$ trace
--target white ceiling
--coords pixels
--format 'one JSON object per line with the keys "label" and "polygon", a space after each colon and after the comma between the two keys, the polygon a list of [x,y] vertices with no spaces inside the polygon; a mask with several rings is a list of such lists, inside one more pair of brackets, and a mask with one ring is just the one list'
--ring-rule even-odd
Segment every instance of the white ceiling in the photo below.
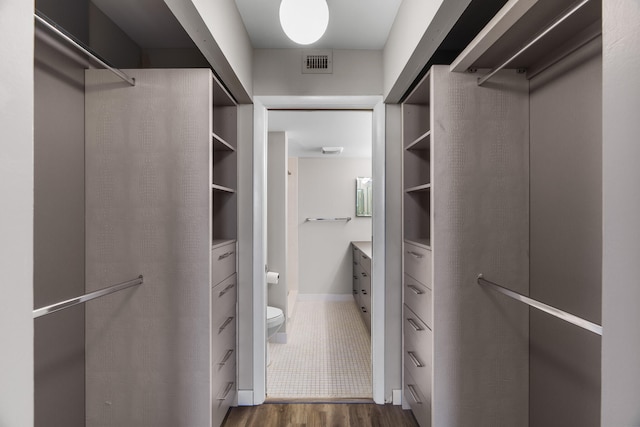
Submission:
{"label": "white ceiling", "polygon": [[[311,110],[307,111],[277,110],[268,110],[268,128],[270,132],[283,131],[287,133],[289,148],[289,155],[293,157],[329,157],[321,153],[321,146],[341,146],[345,149],[338,157],[355,157],[370,158],[372,154],[372,111],[334,110]],[[331,154],[332,158],[337,156]]]}
{"label": "white ceiling", "polygon": [[[306,47],[319,48],[344,49],[382,49],[386,42],[390,29],[402,0],[327,0],[330,16],[327,31],[319,41]],[[279,12],[280,0],[235,0],[254,48],[291,48],[302,47],[288,39],[280,27],[279,18]]]}

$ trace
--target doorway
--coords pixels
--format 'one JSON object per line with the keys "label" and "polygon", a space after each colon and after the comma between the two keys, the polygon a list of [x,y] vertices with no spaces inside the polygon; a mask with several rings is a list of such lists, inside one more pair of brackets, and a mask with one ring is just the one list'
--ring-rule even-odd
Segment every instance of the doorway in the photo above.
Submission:
{"label": "doorway", "polygon": [[[384,183],[384,107],[380,96],[366,97],[254,97],[254,183],[253,202],[254,206],[253,249],[253,277],[254,289],[253,296],[254,320],[253,361],[254,375],[253,404],[262,404],[267,396],[267,377],[266,360],[267,352],[266,327],[268,294],[266,282],[267,254],[267,165],[268,118],[270,110],[295,109],[307,109],[367,110],[372,111],[373,144],[372,151],[372,177],[374,182]],[[375,237],[372,243],[373,262],[372,267],[371,337],[372,397],[376,403],[384,403],[384,262],[384,185],[374,186],[373,195],[373,208],[372,233]]]}
{"label": "doorway", "polygon": [[269,109],[268,114],[267,169],[267,264],[270,270],[279,272],[279,280],[267,278],[267,400],[272,401],[372,399],[370,319],[370,253],[366,259],[367,272],[360,270],[361,254],[356,247],[371,248],[372,226],[371,194],[373,113],[371,109]]}

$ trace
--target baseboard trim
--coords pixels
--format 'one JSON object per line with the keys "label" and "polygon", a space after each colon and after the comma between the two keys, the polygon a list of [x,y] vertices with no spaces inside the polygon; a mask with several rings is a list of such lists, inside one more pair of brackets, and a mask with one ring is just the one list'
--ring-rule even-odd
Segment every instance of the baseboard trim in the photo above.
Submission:
{"label": "baseboard trim", "polygon": [[353,294],[301,294],[299,293],[297,297],[297,301],[353,301],[354,299]]}
{"label": "baseboard trim", "polygon": [[254,406],[253,395],[253,390],[238,390],[237,394],[238,406]]}

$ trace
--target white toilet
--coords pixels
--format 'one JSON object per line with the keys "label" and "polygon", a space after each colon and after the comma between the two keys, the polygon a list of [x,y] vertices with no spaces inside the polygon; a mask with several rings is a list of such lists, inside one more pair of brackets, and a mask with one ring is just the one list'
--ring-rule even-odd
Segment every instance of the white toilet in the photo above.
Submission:
{"label": "white toilet", "polygon": [[[267,345],[270,338],[278,332],[285,320],[284,314],[282,310],[275,307],[267,306],[267,320],[266,324],[267,328]],[[267,366],[269,366],[271,361],[270,360],[268,344],[266,350],[267,362]]]}
{"label": "white toilet", "polygon": [[267,306],[267,340],[269,340],[281,327],[285,320],[283,311],[277,307]]}

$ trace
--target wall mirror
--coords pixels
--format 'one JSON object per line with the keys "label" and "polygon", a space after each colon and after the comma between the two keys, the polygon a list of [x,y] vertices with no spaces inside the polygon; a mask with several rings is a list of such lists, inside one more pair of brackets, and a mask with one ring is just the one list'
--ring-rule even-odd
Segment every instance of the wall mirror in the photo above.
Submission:
{"label": "wall mirror", "polygon": [[372,179],[369,177],[357,177],[356,180],[356,217],[372,217]]}

